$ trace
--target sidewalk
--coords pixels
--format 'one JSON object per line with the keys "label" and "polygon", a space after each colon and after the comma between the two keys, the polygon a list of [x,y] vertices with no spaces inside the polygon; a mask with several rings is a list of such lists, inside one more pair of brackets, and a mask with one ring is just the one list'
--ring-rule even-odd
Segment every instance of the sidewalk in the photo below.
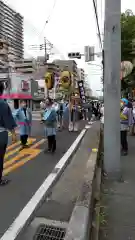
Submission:
{"label": "sidewalk", "polygon": [[[103,187],[102,205],[103,207],[103,215],[105,215],[105,222],[104,226],[101,226],[101,228],[100,240],[135,240],[135,137],[131,136],[129,138],[129,155],[125,157],[121,157],[122,167],[123,181],[119,182],[114,182],[106,180],[105,181]],[[102,225],[102,219],[101,221],[101,225]]]}

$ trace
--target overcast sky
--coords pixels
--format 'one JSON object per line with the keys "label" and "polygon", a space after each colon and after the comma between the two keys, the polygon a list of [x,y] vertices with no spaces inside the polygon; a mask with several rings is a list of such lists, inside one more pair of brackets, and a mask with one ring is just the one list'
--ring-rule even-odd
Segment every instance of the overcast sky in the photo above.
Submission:
{"label": "overcast sky", "polygon": [[[4,0],[8,4],[23,15],[25,19],[24,23],[25,45],[25,53],[30,56],[37,54],[42,54],[44,53],[32,51],[29,46],[32,44],[38,44],[43,42],[43,37],[45,36],[56,46],[55,52],[60,53],[65,56],[71,51],[79,51],[83,52],[84,45],[96,46],[96,53],[100,51],[95,18],[94,13],[92,1],[93,0],[40,0],[36,1],[30,0]],[[94,91],[101,89],[100,79],[101,75],[100,67],[96,66],[87,67],[83,60],[78,61],[79,66],[84,67],[88,75],[88,79],[91,86]],[[103,32],[103,26],[104,0],[98,0],[98,13],[101,32]],[[135,4],[133,5],[134,0],[122,0],[122,11],[128,8],[129,9],[135,10]],[[44,25],[50,14],[50,19],[48,23],[44,29]],[[96,63],[101,64],[101,59],[96,59]],[[57,59],[60,56],[56,56]],[[53,10],[54,3],[55,5]]]}

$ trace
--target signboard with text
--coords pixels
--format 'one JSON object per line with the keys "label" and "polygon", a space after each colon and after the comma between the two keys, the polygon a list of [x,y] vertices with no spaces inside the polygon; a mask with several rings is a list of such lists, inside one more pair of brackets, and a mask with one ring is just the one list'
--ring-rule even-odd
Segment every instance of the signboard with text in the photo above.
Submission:
{"label": "signboard with text", "polygon": [[83,104],[86,103],[86,99],[85,92],[84,85],[82,80],[78,81],[78,88],[81,100]]}

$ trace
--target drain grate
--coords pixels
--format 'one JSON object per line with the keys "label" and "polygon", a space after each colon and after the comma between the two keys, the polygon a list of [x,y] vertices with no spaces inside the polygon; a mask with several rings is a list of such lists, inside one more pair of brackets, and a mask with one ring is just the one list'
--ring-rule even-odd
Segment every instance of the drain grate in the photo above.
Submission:
{"label": "drain grate", "polygon": [[66,229],[64,228],[59,227],[50,225],[48,225],[42,224],[44,225],[40,225],[33,239],[34,240],[64,240],[65,235],[66,233]]}

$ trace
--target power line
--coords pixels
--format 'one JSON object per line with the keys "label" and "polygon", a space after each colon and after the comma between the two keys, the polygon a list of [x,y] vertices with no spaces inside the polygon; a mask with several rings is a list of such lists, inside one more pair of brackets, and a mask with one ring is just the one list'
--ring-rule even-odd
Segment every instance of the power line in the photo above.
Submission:
{"label": "power line", "polygon": [[58,0],[54,0],[54,3],[51,11],[48,16],[43,28],[41,32],[41,34],[42,34],[46,26],[49,22],[51,18],[53,12],[55,8],[57,1]]}
{"label": "power line", "polygon": [[97,10],[97,8],[95,0],[93,0],[94,12],[95,12],[97,27],[98,31],[98,35],[100,44],[101,50],[103,49],[102,46],[102,42],[100,30],[98,17]]}

